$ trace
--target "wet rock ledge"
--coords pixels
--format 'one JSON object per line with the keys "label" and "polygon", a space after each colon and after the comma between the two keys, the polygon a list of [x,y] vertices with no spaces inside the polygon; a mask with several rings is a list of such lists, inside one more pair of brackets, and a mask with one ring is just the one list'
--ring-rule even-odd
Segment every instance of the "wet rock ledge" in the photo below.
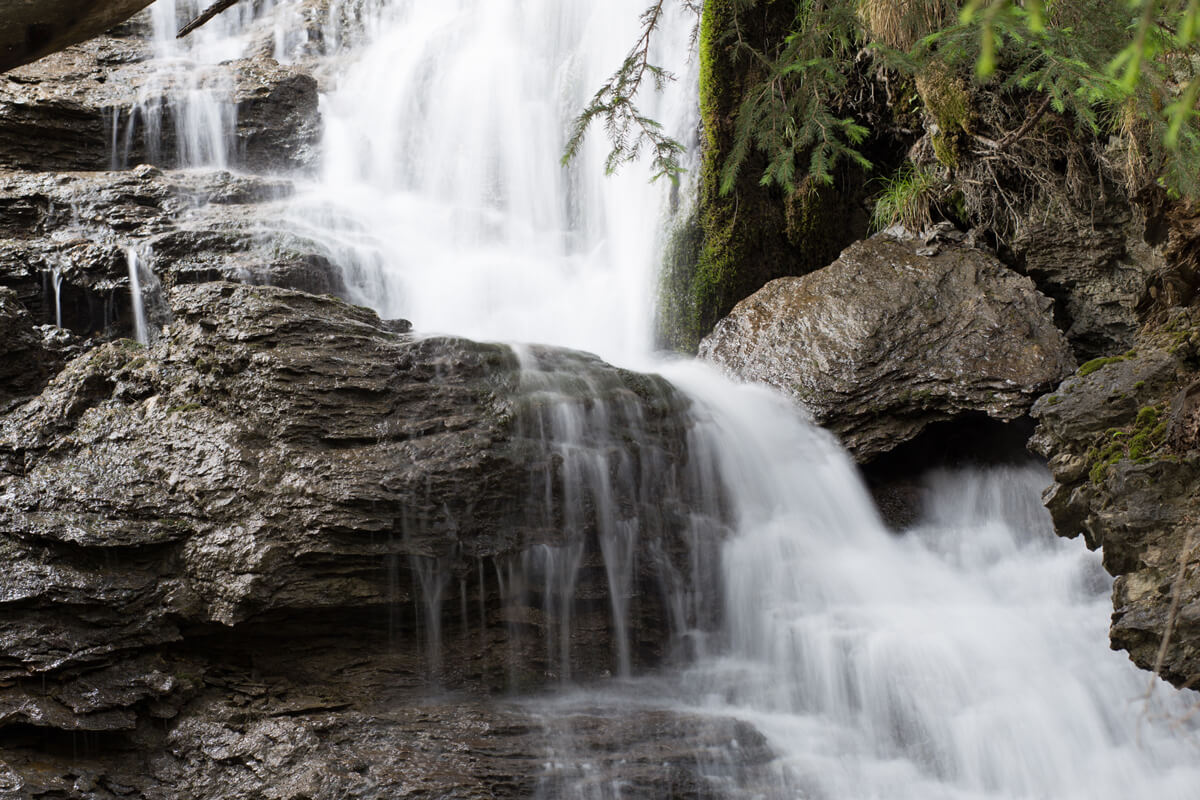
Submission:
{"label": "wet rock ledge", "polygon": [[[298,787],[286,797],[378,796],[378,786],[417,786],[396,754],[376,758],[400,738],[421,737],[433,753],[476,746],[506,764],[491,790],[443,787],[444,796],[528,796],[536,769],[521,761],[545,746],[541,733],[517,722],[520,744],[506,750],[505,719],[527,719],[523,712],[487,711],[492,693],[617,674],[624,658],[635,667],[659,663],[680,643],[669,632],[713,623],[696,608],[685,619],[669,612],[664,586],[714,588],[713,576],[691,573],[697,508],[712,507],[712,488],[688,480],[686,401],[660,378],[621,371],[570,350],[534,349],[522,361],[506,346],[409,335],[365,309],[293,290],[210,282],[176,288],[171,297],[173,322],[149,349],[124,339],[96,346],[71,361],[39,394],[0,420],[0,706],[0,759],[33,797],[173,796],[184,785],[207,797],[252,797],[275,780]],[[606,533],[596,483],[576,482],[586,513],[568,517],[562,499],[572,452],[593,448],[605,480],[617,485],[617,517],[642,520],[634,552],[621,564],[605,562],[598,538]],[[548,433],[556,408],[602,404],[617,427],[610,440],[584,438],[565,449]],[[627,640],[617,641],[608,567],[627,574],[620,597],[630,619]],[[467,693],[464,699],[413,710],[432,685]],[[708,727],[672,716],[680,737],[717,735]],[[490,767],[454,762],[468,783],[486,779]],[[554,580],[556,565],[573,564],[570,590]],[[556,380],[560,372],[587,388],[587,400]],[[638,442],[620,456],[614,441]],[[726,737],[760,742],[751,731]]]}

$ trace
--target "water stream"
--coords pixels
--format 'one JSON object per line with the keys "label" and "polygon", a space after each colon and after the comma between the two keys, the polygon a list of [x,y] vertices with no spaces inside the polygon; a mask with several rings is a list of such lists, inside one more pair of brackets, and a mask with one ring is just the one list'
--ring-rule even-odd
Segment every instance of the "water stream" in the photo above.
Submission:
{"label": "water stream", "polygon": [[[735,386],[696,363],[656,363],[649,347],[659,233],[666,228],[668,193],[635,167],[605,178],[603,138],[596,135],[569,169],[558,165],[568,123],[637,37],[644,0],[394,0],[331,2],[324,40],[339,76],[322,104],[326,130],[321,175],[303,184],[285,222],[342,269],[353,300],[428,331],[584,348],[622,365],[657,369],[691,397],[692,452],[733,503],[734,533],[720,553],[724,629],[685,667],[650,677],[632,678],[626,622],[633,526],[613,516],[602,538],[622,680],[597,690],[537,701],[538,713],[569,720],[573,708],[663,707],[703,717],[747,720],[766,736],[775,759],[747,785],[736,768],[737,743],[710,760],[714,792],[755,797],[949,799],[1191,800],[1200,785],[1200,734],[1180,721],[1195,696],[1154,685],[1107,645],[1109,579],[1080,543],[1056,539],[1038,495],[1050,478],[1037,466],[931,475],[923,520],[903,537],[886,532],[848,456],[785,401],[755,387]],[[573,446],[581,437],[597,441],[606,409],[563,401],[545,421],[573,478],[592,502],[620,504],[606,478],[621,471],[616,442],[594,452]],[[694,130],[694,67],[687,58],[688,18],[672,19],[657,57],[681,76],[667,95],[644,98],[646,110],[688,140]],[[624,797],[623,782],[585,780],[587,760],[560,725],[548,745],[545,796]],[[531,549],[519,574],[544,583],[538,592],[548,610],[569,608],[582,553],[568,539],[564,547]],[[189,60],[227,58],[239,20],[219,20],[185,51]],[[299,39],[294,4],[277,3],[258,10],[275,16],[277,57]],[[454,602],[452,588],[434,571],[420,574],[428,616]],[[568,628],[547,639],[549,657],[569,677]],[[219,167],[216,147],[180,146],[181,161]],[[218,101],[200,123],[175,115],[185,128],[233,124]],[[519,582],[497,574],[508,594],[526,590]],[[156,21],[175,14],[175,3],[159,2]],[[434,652],[439,623],[426,624]],[[701,602],[677,591],[673,603]]]}

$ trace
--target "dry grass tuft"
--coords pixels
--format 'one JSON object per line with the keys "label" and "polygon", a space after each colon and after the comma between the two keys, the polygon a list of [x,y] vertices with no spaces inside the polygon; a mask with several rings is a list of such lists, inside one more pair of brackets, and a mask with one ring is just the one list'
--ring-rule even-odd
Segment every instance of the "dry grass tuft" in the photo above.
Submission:
{"label": "dry grass tuft", "polygon": [[873,39],[895,49],[907,51],[919,40],[942,27],[957,14],[957,3],[952,0],[859,0],[857,13]]}

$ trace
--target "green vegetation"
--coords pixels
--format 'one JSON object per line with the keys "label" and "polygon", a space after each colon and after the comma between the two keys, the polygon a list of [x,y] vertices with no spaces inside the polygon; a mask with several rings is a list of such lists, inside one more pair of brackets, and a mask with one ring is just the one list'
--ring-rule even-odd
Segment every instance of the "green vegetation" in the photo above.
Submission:
{"label": "green vegetation", "polygon": [[[699,240],[687,271],[674,270],[671,290],[687,295],[665,314],[666,338],[687,351],[739,300],[774,278],[822,267],[869,228],[900,223],[915,230],[944,218],[976,229],[995,244],[1011,244],[1032,220],[1064,216],[1083,226],[1107,198],[1141,198],[1157,204],[1200,197],[1200,126],[1196,100],[1200,92],[1200,0],[1126,0],[1110,3],[1070,0],[655,0],[643,14],[640,35],[619,67],[578,115],[563,161],[576,154],[593,122],[601,124],[613,145],[606,166],[612,172],[641,154],[650,155],[652,176],[679,180],[681,147],[637,108],[639,89],[666,84],[673,76],[652,61],[651,43],[671,2],[696,12],[703,150],[697,185]],[[863,187],[874,170],[884,173],[871,204]],[[869,217],[857,211],[873,204]]]}
{"label": "green vegetation", "polygon": [[890,178],[883,181],[883,189],[876,201],[872,218],[872,228],[882,230],[897,224],[911,230],[919,230],[924,222],[930,217],[932,208],[939,199],[945,184],[933,168],[906,163]]}
{"label": "green vegetation", "polygon": [[1108,365],[1128,360],[1128,357],[1124,355],[1109,357],[1101,357],[1090,360],[1080,366],[1077,373],[1080,377],[1085,377],[1095,372]]}
{"label": "green vegetation", "polygon": [[1139,410],[1132,425],[1122,428],[1112,428],[1105,432],[1097,443],[1088,453],[1089,477],[1093,484],[1101,484],[1107,475],[1109,467],[1125,458],[1137,463],[1146,463],[1157,460],[1166,440],[1167,423],[1161,406],[1145,406]]}
{"label": "green vegetation", "polygon": [[[865,169],[871,164],[859,148],[869,133],[867,121],[856,118],[849,95],[855,59],[863,47],[873,48],[883,68],[915,79],[924,108],[935,124],[931,143],[939,161],[954,167],[957,150],[969,144],[984,155],[1005,156],[1051,114],[1079,133],[1115,142],[1122,164],[1108,164],[1134,189],[1155,182],[1178,196],[1195,196],[1200,177],[1192,167],[1200,153],[1197,100],[1200,95],[1200,0],[1129,0],[1104,4],[1081,0],[970,0],[964,4],[943,0],[793,0],[708,0],[700,28],[702,107],[722,88],[704,54],[714,43],[731,48],[733,59],[757,64],[757,80],[741,89],[732,143],[720,167],[720,192],[730,193],[753,152],[763,154],[759,182],[792,191],[806,178],[831,184],[838,161],[848,160]],[[563,159],[573,157],[591,123],[601,119],[613,145],[607,165],[612,171],[648,148],[653,154],[653,175],[678,178],[680,146],[636,108],[636,94],[643,84],[661,86],[674,76],[649,60],[650,41],[662,19],[665,0],[657,0],[642,16],[642,34],[620,67],[580,113]],[[989,123],[1014,122],[1014,128],[975,132],[973,97],[983,94],[1010,104],[1024,95],[1041,99],[1023,113]],[[751,17],[780,13],[781,7],[790,10],[788,33],[767,48],[745,33]],[[680,0],[688,9],[700,12],[698,0]]]}

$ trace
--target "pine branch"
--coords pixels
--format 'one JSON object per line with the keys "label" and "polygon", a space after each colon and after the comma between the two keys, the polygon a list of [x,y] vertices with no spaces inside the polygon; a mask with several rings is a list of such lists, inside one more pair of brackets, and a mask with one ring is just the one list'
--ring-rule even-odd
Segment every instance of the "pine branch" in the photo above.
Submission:
{"label": "pine branch", "polygon": [[[685,150],[684,146],[664,132],[661,124],[643,114],[636,103],[636,97],[648,76],[656,91],[662,91],[675,77],[670,71],[649,61],[654,34],[662,21],[666,0],[658,0],[641,15],[642,28],[640,36],[618,69],[598,91],[575,119],[561,159],[563,165],[569,164],[579,153],[592,123],[601,120],[612,147],[605,161],[606,173],[613,174],[624,164],[637,159],[645,148],[651,152],[652,181],[666,176],[675,184],[684,170],[680,163],[680,156]],[[699,4],[692,0],[684,0],[685,7],[699,11]]]}

